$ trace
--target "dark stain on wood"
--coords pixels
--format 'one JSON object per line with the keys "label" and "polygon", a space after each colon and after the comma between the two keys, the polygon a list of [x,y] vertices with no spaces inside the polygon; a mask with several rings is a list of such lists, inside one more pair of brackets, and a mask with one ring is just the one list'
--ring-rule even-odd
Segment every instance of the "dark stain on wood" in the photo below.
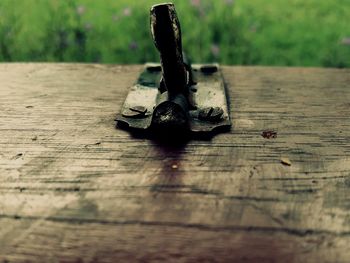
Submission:
{"label": "dark stain on wood", "polygon": [[277,133],[276,131],[266,130],[268,131],[263,131],[261,135],[263,137],[267,139],[269,139],[273,138],[273,139],[277,138]]}

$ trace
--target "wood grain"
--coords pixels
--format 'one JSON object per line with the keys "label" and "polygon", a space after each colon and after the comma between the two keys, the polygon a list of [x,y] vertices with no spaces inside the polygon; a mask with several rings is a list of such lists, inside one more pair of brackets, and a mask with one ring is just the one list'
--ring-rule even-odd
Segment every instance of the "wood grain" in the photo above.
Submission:
{"label": "wood grain", "polygon": [[[137,137],[115,127],[114,118],[142,67],[86,64],[0,64],[0,261],[5,262],[212,262],[347,262],[350,258],[350,112],[350,70],[303,68],[223,67],[230,97],[233,126],[231,132],[220,134],[209,140],[192,140],[176,147]],[[262,136],[263,131],[277,131],[277,137],[268,139]],[[281,158],[289,158],[291,166],[281,163]]]}

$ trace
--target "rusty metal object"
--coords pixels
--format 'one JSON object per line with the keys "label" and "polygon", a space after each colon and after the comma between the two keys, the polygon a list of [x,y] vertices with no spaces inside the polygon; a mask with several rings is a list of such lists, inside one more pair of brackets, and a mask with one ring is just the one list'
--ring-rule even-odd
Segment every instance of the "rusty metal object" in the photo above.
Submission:
{"label": "rusty metal object", "polygon": [[[192,65],[193,77],[197,83],[189,87],[187,121],[186,128],[193,132],[210,132],[222,127],[229,127],[231,125],[227,103],[224,82],[218,65],[211,65],[217,67],[217,71],[209,75],[200,71],[203,65],[199,64]],[[161,113],[165,111],[159,106],[166,101],[167,92],[160,93],[159,89],[160,81],[162,74],[159,64],[150,63],[145,65],[144,69],[138,81],[130,90],[123,107],[122,112],[127,111],[132,107],[141,106],[147,109],[144,117],[140,118],[135,118],[123,116],[122,114],[117,116],[117,121],[131,128],[138,129],[148,129],[152,124],[152,119],[156,116],[153,124],[158,123],[162,126],[162,120],[166,120],[170,122],[169,118],[161,118]],[[216,112],[222,113],[220,117],[210,118],[203,118],[203,113],[211,108],[215,109],[210,115],[217,116]],[[152,68],[151,72],[148,68]],[[153,70],[158,68],[160,70]]]}
{"label": "rusty metal object", "polygon": [[154,5],[150,11],[150,20],[152,36],[155,44],[160,54],[160,58],[162,67],[164,80],[167,90],[171,96],[177,94],[185,94],[188,81],[187,77],[188,73],[187,73],[183,59],[182,49],[181,30],[179,21],[173,3]]}
{"label": "rusty metal object", "polygon": [[153,128],[161,131],[188,130],[194,132],[211,132],[218,128],[231,127],[224,83],[219,66],[215,64],[199,64],[190,66],[182,52],[181,33],[180,24],[173,4],[167,3],[153,6],[150,12],[150,22],[152,35],[155,45],[159,52],[161,64],[153,63],[147,63],[137,82],[131,89],[127,97],[122,110],[122,114],[117,116],[118,123],[130,128],[143,129]]}

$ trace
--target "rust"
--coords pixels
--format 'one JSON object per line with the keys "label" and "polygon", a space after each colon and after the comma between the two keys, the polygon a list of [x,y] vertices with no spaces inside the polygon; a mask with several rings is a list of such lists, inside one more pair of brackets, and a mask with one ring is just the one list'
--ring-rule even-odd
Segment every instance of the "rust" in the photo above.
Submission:
{"label": "rust", "polygon": [[273,139],[277,138],[277,133],[276,131],[268,130],[267,131],[263,131],[261,134],[262,137],[268,139]]}

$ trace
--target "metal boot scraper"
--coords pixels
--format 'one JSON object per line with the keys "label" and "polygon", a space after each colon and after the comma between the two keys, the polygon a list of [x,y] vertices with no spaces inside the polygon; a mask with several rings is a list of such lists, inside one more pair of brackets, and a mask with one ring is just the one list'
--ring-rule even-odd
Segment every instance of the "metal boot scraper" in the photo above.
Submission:
{"label": "metal boot scraper", "polygon": [[224,82],[218,64],[194,64],[190,66],[187,62],[182,52],[181,31],[174,5],[170,2],[153,6],[150,11],[150,20],[152,36],[156,47],[160,54],[161,64],[147,63],[134,86],[129,91],[121,112],[117,117],[118,126],[144,130],[151,128],[157,131],[190,131],[196,133],[209,133],[221,128],[227,128],[231,126]]}

